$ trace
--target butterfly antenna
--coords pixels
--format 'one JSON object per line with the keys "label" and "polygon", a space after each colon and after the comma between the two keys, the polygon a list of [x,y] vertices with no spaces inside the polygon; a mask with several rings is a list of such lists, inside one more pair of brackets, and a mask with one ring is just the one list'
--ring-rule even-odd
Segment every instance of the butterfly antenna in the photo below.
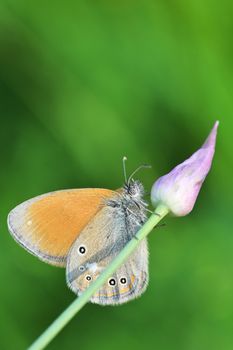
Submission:
{"label": "butterfly antenna", "polygon": [[127,158],[125,155],[122,160],[123,164],[123,172],[126,185],[127,184],[127,180],[126,165]]}
{"label": "butterfly antenna", "polygon": [[151,165],[145,164],[141,165],[140,165],[130,176],[127,181],[128,185],[129,184],[134,175],[141,169],[144,168],[151,168]]}

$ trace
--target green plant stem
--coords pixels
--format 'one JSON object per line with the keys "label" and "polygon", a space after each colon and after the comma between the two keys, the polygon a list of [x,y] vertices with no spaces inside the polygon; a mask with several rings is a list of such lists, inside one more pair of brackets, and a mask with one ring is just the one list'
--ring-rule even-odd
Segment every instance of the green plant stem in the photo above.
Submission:
{"label": "green plant stem", "polygon": [[167,215],[169,211],[168,208],[162,205],[159,205],[154,212],[137,233],[127,244],[123,249],[94,282],[86,289],[84,293],[80,296],[64,311],[60,315],[37,339],[27,350],[40,350],[45,348],[51,341],[76,314],[89,300],[93,294],[99,290],[99,289],[106,281],[127,259],[132,252],[136,249],[141,240],[145,238],[153,229],[163,217]]}

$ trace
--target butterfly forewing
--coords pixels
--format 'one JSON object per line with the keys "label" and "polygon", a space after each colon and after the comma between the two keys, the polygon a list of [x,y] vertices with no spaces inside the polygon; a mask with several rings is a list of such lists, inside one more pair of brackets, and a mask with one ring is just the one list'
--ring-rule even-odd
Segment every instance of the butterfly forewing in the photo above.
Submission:
{"label": "butterfly forewing", "polygon": [[27,250],[42,260],[51,264],[65,267],[66,263],[67,254],[71,246],[80,233],[90,220],[103,206],[107,198],[111,198],[116,192],[105,189],[75,189],[73,190],[64,190],[52,192],[33,198],[19,205],[10,212],[8,216],[8,224],[9,230],[15,240]]}

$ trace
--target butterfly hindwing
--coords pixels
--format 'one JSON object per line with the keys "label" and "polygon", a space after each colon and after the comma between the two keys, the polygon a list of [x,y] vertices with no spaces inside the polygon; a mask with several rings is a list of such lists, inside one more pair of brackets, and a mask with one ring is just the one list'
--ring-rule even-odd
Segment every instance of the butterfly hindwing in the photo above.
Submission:
{"label": "butterfly hindwing", "polygon": [[[133,236],[140,227],[137,220],[139,213],[127,213],[119,212],[119,209],[106,204],[96,215],[83,230],[80,235],[74,243],[68,255],[66,272],[68,285],[76,294],[80,295],[100,274]],[[123,303],[140,295],[146,288],[148,281],[148,258],[147,241],[143,240],[137,249],[129,258],[101,288],[99,291],[92,296],[91,301],[100,304],[118,304]]]}

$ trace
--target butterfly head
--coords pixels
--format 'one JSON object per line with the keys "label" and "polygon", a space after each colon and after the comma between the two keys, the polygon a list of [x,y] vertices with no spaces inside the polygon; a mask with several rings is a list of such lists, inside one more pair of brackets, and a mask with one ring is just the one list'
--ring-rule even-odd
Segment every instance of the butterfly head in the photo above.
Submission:
{"label": "butterfly head", "polygon": [[132,198],[137,199],[137,198],[139,199],[143,197],[144,193],[144,188],[141,182],[137,180],[131,179],[130,181],[125,183],[124,188],[124,189],[128,195]]}
{"label": "butterfly head", "polygon": [[136,199],[140,199],[143,197],[144,193],[144,188],[141,182],[137,180],[134,180],[133,177],[140,169],[145,168],[149,168],[152,166],[144,164],[140,166],[127,178],[126,171],[126,165],[125,165],[127,158],[125,157],[123,157],[123,168],[124,176],[125,180],[124,189],[128,195],[132,198]]}

